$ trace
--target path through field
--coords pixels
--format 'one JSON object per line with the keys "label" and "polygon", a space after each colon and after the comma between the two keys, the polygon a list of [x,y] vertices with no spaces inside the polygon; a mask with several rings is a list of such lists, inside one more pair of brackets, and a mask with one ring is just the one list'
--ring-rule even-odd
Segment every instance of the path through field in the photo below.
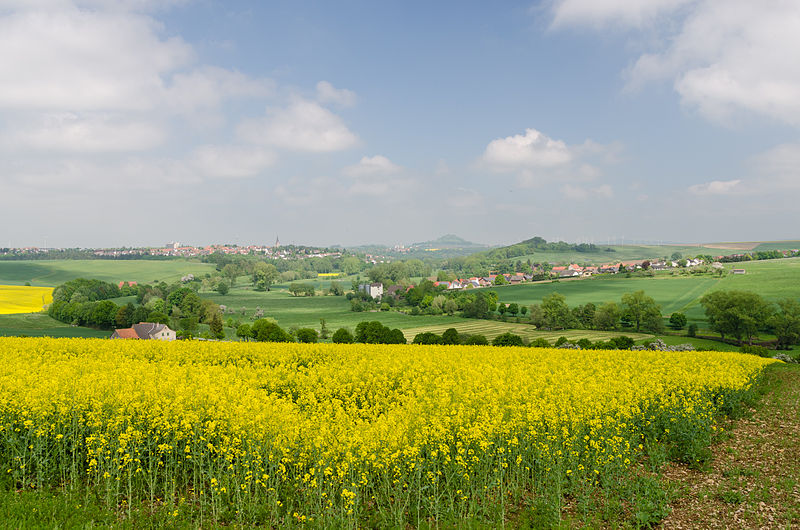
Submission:
{"label": "path through field", "polygon": [[680,466],[670,466],[665,472],[665,477],[674,485],[683,490],[683,494],[672,505],[673,511],[663,522],[664,529],[715,528],[796,528],[800,526],[800,365],[774,365],[767,370],[767,393],[748,417],[731,423],[728,439],[713,448],[714,457],[707,471],[692,471]]}

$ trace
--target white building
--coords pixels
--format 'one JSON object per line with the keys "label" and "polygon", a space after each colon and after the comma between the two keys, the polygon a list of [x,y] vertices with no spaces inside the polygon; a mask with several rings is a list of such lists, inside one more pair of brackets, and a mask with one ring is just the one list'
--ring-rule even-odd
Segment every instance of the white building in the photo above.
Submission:
{"label": "white building", "polygon": [[366,293],[371,297],[376,299],[382,297],[383,293],[383,283],[371,283],[369,284],[360,284],[358,289]]}

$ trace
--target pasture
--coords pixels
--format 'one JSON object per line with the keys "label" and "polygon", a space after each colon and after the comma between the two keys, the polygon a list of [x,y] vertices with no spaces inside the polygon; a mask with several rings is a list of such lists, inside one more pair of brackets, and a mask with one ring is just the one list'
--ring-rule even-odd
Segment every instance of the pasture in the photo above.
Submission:
{"label": "pasture", "polygon": [[[460,317],[438,316],[414,316],[393,311],[387,312],[354,312],[350,310],[350,303],[344,296],[330,296],[296,297],[279,287],[267,292],[259,292],[243,287],[238,287],[223,296],[216,292],[201,292],[200,296],[234,309],[236,313],[233,317],[249,322],[258,306],[264,310],[264,316],[274,318],[283,328],[304,327],[319,328],[321,318],[325,318],[327,327],[332,331],[340,327],[354,328],[359,322],[377,320],[389,327],[401,329],[429,324],[462,322],[466,320]],[[240,310],[245,307],[244,317]]]}
{"label": "pasture", "polygon": [[[709,253],[709,250],[698,245],[605,245],[599,242],[594,242],[598,247],[598,251],[592,252],[562,251],[549,250],[512,258],[513,261],[525,261],[529,259],[533,262],[566,263],[575,263],[579,264],[588,263],[604,264],[647,259],[660,259],[664,257],[669,257],[675,252],[679,252],[685,256]],[[610,253],[607,249],[611,249]]]}
{"label": "pasture", "polygon": [[55,287],[70,280],[81,278],[97,279],[114,283],[121,281],[135,281],[139,283],[148,283],[158,281],[173,282],[178,280],[185,274],[203,275],[214,271],[215,265],[186,260],[54,260],[0,261],[0,284],[23,285],[28,282],[35,286]]}
{"label": "pasture", "polygon": [[800,249],[800,241],[746,242],[724,243],[652,245],[645,244],[607,245],[595,240],[598,250],[594,252],[560,251],[541,251],[522,256],[510,258],[515,261],[520,260],[525,261],[529,259],[533,262],[566,263],[593,263],[598,264],[649,259],[656,259],[670,258],[676,251],[684,256],[695,256],[701,254],[708,254],[714,256],[754,251]]}
{"label": "pasture", "polygon": [[26,314],[14,314],[0,315],[0,336],[58,337],[74,338],[79,337],[86,338],[108,338],[112,332],[74,326],[60,322],[52,318],[45,313],[30,313]]}
{"label": "pasture", "polygon": [[44,306],[52,302],[52,295],[53,289],[49,287],[16,286],[4,285],[0,285],[0,315],[9,314],[28,313],[40,311]]}
{"label": "pasture", "polygon": [[[541,303],[543,298],[555,292],[564,295],[570,307],[591,302],[597,305],[607,301],[620,301],[622,294],[643,290],[659,304],[665,316],[677,311],[685,313],[690,321],[705,321],[705,313],[699,301],[704,294],[717,290],[747,290],[757,292],[772,302],[787,297],[800,298],[800,258],[785,259],[754,261],[726,265],[726,274],[721,277],[706,275],[674,276],[668,273],[660,273],[653,277],[626,277],[622,274],[597,276],[592,278],[495,287],[501,302],[509,303],[513,302],[528,305]],[[731,268],[741,268],[747,270],[745,275],[730,275]]]}

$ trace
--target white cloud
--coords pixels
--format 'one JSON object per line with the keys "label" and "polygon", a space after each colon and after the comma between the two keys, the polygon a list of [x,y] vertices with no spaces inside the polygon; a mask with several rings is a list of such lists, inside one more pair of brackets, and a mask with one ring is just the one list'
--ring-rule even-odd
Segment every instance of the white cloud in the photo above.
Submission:
{"label": "white cloud", "polygon": [[274,163],[276,158],[274,154],[262,148],[249,146],[227,146],[205,145],[196,149],[190,162],[191,166],[206,176],[212,178],[245,178],[257,175]]}
{"label": "white cloud", "polygon": [[525,187],[534,187],[546,182],[589,181],[597,180],[603,173],[602,167],[616,162],[621,148],[618,144],[604,145],[588,140],[578,145],[569,145],[561,140],[554,140],[538,130],[530,128],[522,135],[516,135],[493,140],[487,146],[481,159],[482,164],[492,171],[512,173],[516,176],[518,185]]}
{"label": "white cloud", "polygon": [[49,10],[68,9],[76,7],[120,11],[144,12],[158,10],[165,10],[173,7],[190,3],[193,0],[1,0],[0,5],[0,12],[4,10],[38,10],[45,9]]}
{"label": "white cloud", "polygon": [[336,89],[330,82],[324,81],[319,81],[316,86],[318,101],[324,104],[327,103],[332,103],[344,106],[354,106],[356,99],[355,93],[347,89]]}
{"label": "white cloud", "polygon": [[118,115],[98,114],[57,113],[44,115],[37,118],[28,117],[6,128],[0,139],[2,145],[14,149],[29,149],[48,152],[99,153],[139,151],[149,150],[163,143],[166,136],[164,128],[158,123],[152,121],[129,119]]}
{"label": "white cloud", "polygon": [[345,150],[356,146],[359,142],[357,136],[349,130],[340,117],[315,102],[298,99],[285,108],[271,109],[264,118],[247,120],[239,125],[239,135],[248,142],[273,146],[293,151],[310,152],[329,152]]}
{"label": "white cloud", "polygon": [[561,187],[561,190],[565,197],[572,200],[585,200],[591,198],[596,198],[607,199],[613,197],[613,190],[609,185],[605,184],[595,187],[590,187],[580,186],[573,184],[566,184]]}
{"label": "white cloud", "polygon": [[685,105],[695,108],[709,119],[726,122],[739,113],[752,114],[800,126],[800,64],[794,52],[800,48],[800,2],[793,0],[765,0],[758,2],[750,0],[560,0],[553,3],[553,26],[584,25],[606,26],[614,24],[640,29],[651,44],[649,52],[642,54],[627,73],[629,88],[637,88],[648,82],[670,80]]}
{"label": "white cloud", "polygon": [[751,162],[755,178],[755,189],[762,191],[800,190],[800,143],[790,143],[780,145],[755,157]]}
{"label": "white cloud", "polygon": [[394,174],[398,173],[402,168],[392,162],[384,156],[380,155],[376,155],[372,157],[365,156],[356,164],[345,167],[342,171],[345,175],[353,177],[361,177],[382,176]]}
{"label": "white cloud", "polygon": [[448,191],[445,198],[445,203],[451,208],[470,215],[477,213],[483,213],[485,210],[485,200],[482,194],[476,190],[459,186],[454,189]]}
{"label": "white cloud", "polygon": [[383,155],[376,155],[372,157],[363,156],[358,163],[342,169],[342,174],[348,177],[348,182],[343,183],[347,194],[352,196],[365,195],[385,198],[403,196],[411,192],[416,184],[415,180],[407,175],[404,168],[394,163]]}
{"label": "white cloud", "polygon": [[696,0],[557,0],[552,4],[553,20],[553,27],[572,25],[623,26],[631,26],[638,27],[652,23],[659,16],[673,11]]}
{"label": "white cloud", "polygon": [[66,10],[53,12],[37,11],[17,13],[0,17],[0,48],[4,56],[0,64],[0,108],[51,110],[143,110],[153,108],[163,95],[165,88],[165,75],[188,64],[194,56],[191,47],[178,38],[160,38],[160,25],[149,17],[128,13],[112,13],[97,11]]}
{"label": "white cloud", "polygon": [[693,185],[689,187],[689,192],[696,195],[726,195],[738,192],[741,188],[741,179],[734,179],[736,180],[720,181],[719,180],[701,184]]}
{"label": "white cloud", "polygon": [[0,52],[4,53],[0,66],[0,108],[46,112],[155,112],[159,114],[186,113],[214,109],[230,98],[265,97],[274,92],[273,82],[265,79],[253,79],[239,72],[206,65],[194,65],[195,55],[191,46],[178,37],[165,37],[162,25],[150,16],[126,11],[125,8],[144,8],[148,2],[129,2],[122,4],[98,1],[79,4],[98,9],[80,9],[70,2],[36,2],[37,5],[58,4],[61,9],[27,9],[0,16]]}
{"label": "white cloud", "polygon": [[513,170],[524,168],[547,168],[565,165],[573,159],[568,146],[562,141],[552,139],[537,130],[528,128],[524,135],[516,135],[493,140],[487,146],[483,156],[484,162],[491,168],[498,171]]}
{"label": "white cloud", "polygon": [[239,72],[211,66],[203,66],[191,71],[178,73],[172,76],[170,85],[165,91],[163,106],[175,112],[191,112],[199,109],[216,108],[229,98],[264,98],[272,95],[275,91],[275,85],[273,81],[265,79],[254,79]]}

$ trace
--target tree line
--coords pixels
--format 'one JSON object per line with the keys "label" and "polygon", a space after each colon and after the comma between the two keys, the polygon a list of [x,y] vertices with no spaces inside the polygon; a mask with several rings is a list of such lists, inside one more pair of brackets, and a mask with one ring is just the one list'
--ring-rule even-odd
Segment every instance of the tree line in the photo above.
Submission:
{"label": "tree line", "polygon": [[748,291],[731,290],[727,291],[716,291],[705,295],[699,300],[705,311],[710,328],[721,335],[721,339],[734,338],[740,345],[745,340],[749,345],[762,332],[771,332],[776,336],[778,349],[788,349],[791,345],[800,344],[800,304],[796,299],[786,298],[773,304],[757,293]]}

